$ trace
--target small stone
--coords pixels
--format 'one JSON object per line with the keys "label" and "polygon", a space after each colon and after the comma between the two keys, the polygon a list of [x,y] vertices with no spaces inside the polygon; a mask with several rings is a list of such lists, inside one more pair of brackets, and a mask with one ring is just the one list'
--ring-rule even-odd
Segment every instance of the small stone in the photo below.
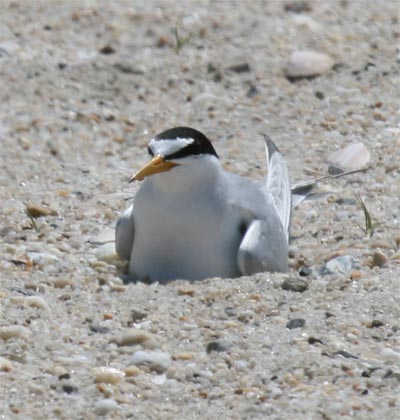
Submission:
{"label": "small stone", "polygon": [[209,354],[212,352],[225,352],[230,349],[230,344],[225,341],[212,341],[208,343],[207,342],[206,349],[207,354]]}
{"label": "small stone", "polygon": [[32,332],[27,328],[23,326],[19,325],[12,325],[10,326],[1,327],[0,330],[0,338],[4,340],[5,341],[7,341],[13,338],[21,338],[27,340],[32,334]]}
{"label": "small stone", "polygon": [[63,389],[61,390],[67,394],[77,393],[79,390],[79,388],[73,385],[69,384],[63,384],[61,388]]}
{"label": "small stone", "polygon": [[282,289],[290,291],[298,292],[302,293],[308,289],[308,282],[302,279],[293,277],[292,278],[288,278],[283,281],[281,285]]}
{"label": "small stone", "polygon": [[374,252],[371,265],[373,267],[377,266],[380,267],[384,265],[387,261],[387,257],[381,252],[378,251]]}
{"label": "small stone", "polygon": [[26,254],[33,265],[36,265],[42,268],[52,265],[58,262],[59,258],[56,256],[50,253],[38,252],[31,252]]}
{"label": "small stone", "polygon": [[226,315],[228,315],[230,317],[236,316],[236,312],[234,308],[232,307],[226,307],[225,310]]}
{"label": "small stone", "polygon": [[97,248],[95,249],[94,254],[99,261],[110,263],[118,259],[115,249],[115,243],[113,242],[108,242],[110,243],[105,243]]}
{"label": "small stone", "polygon": [[90,327],[89,327],[92,332],[100,334],[105,334],[111,331],[111,329],[107,327],[95,324],[91,324]]}
{"label": "small stone", "polygon": [[36,218],[46,216],[56,216],[58,215],[57,211],[54,210],[50,208],[42,206],[29,203],[29,204],[26,205],[26,213],[29,217]]}
{"label": "small stone", "polygon": [[130,365],[132,366],[128,366],[125,370],[125,376],[128,377],[138,376],[139,374],[143,372],[141,369],[134,365]]}
{"label": "small stone", "polygon": [[372,320],[369,326],[371,328],[377,328],[381,327],[385,325],[383,321],[377,319],[373,319],[375,320]]}
{"label": "small stone", "polygon": [[73,287],[74,284],[72,280],[71,279],[63,278],[58,278],[53,281],[53,286],[56,288],[60,288],[62,289],[68,287],[68,286]]}
{"label": "small stone", "polygon": [[298,14],[300,15],[296,15],[292,16],[291,21],[296,25],[301,28],[304,28],[314,32],[320,31],[321,29],[321,25],[316,21],[309,16],[304,15],[302,14]]}
{"label": "small stone", "polygon": [[311,345],[321,344],[322,345],[324,344],[323,341],[317,338],[313,337],[309,337],[308,342]]}
{"label": "small stone", "polygon": [[312,51],[293,51],[289,57],[285,70],[286,76],[290,79],[295,79],[309,77],[315,77],[328,72],[334,66],[334,60],[329,56],[325,54]]}
{"label": "small stone", "polygon": [[357,280],[361,279],[363,275],[361,271],[357,270],[352,270],[350,273],[350,279],[353,280]]}
{"label": "small stone", "polygon": [[310,267],[302,266],[299,270],[299,275],[302,277],[306,277],[312,274],[312,269]]}
{"label": "small stone", "polygon": [[312,7],[310,3],[306,1],[288,1],[284,6],[284,11],[286,12],[290,12],[298,14],[312,11]]}
{"label": "small stone", "polygon": [[344,350],[339,350],[333,354],[333,356],[337,356],[338,355],[343,357],[346,358],[358,359],[358,357],[352,354],[351,353]]}
{"label": "small stone", "polygon": [[339,256],[330,260],[321,267],[320,272],[321,275],[327,275],[331,274],[346,275],[352,270],[354,262],[352,257],[348,255],[342,255],[344,256]]}
{"label": "small stone", "polygon": [[108,55],[115,53],[115,49],[110,45],[104,45],[99,51],[101,54]]}
{"label": "small stone", "polygon": [[392,249],[394,247],[392,244],[387,241],[383,240],[377,240],[370,243],[370,245],[371,248]]}
{"label": "small stone", "polygon": [[288,321],[286,325],[286,328],[290,329],[301,328],[305,325],[305,320],[300,318],[296,318]]}
{"label": "small stone", "polygon": [[0,56],[1,58],[4,54],[11,55],[17,51],[21,48],[19,44],[13,40],[2,40],[2,42],[0,44]]}
{"label": "small stone", "polygon": [[150,371],[154,371],[160,374],[166,372],[169,367],[170,367],[171,363],[171,357],[169,353],[158,351],[138,351],[133,354],[132,360],[131,358],[130,363],[136,366],[143,366],[148,367]]}
{"label": "small stone", "polygon": [[122,73],[126,74],[130,74],[141,75],[145,74],[146,70],[142,68],[132,66],[132,63],[128,62],[118,62],[114,64],[114,67]]}
{"label": "small stone", "polygon": [[229,68],[228,66],[228,70],[238,73],[241,73],[250,72],[251,69],[249,64],[246,62],[242,62],[244,63],[240,63],[232,65]]}
{"label": "small stone", "polygon": [[400,352],[398,352],[390,348],[386,347],[384,348],[383,348],[380,354],[381,357],[385,362],[394,363],[398,365],[400,364]]}
{"label": "small stone", "polygon": [[184,295],[192,297],[195,295],[195,289],[189,288],[181,288],[177,290],[178,295]]}
{"label": "small stone", "polygon": [[194,358],[194,354],[189,352],[182,352],[184,353],[180,353],[175,356],[173,356],[173,360],[183,360],[187,361],[188,360],[192,360]]}
{"label": "small stone", "polygon": [[141,321],[146,318],[148,314],[144,312],[137,310],[131,310],[131,321],[134,322]]}
{"label": "small stone", "polygon": [[27,305],[28,306],[32,307],[46,310],[50,310],[50,309],[47,303],[42,297],[38,296],[28,296],[25,301]]}
{"label": "small stone", "polygon": [[116,337],[112,341],[117,343],[118,346],[129,346],[140,345],[147,349],[154,349],[159,347],[159,338],[155,335],[143,330],[137,329],[130,329],[123,332]]}
{"label": "small stone", "polygon": [[106,243],[115,242],[115,231],[114,229],[106,228],[101,232],[95,236],[94,236],[89,239],[89,243],[90,243],[94,245],[101,245]]}
{"label": "small stone", "polygon": [[94,411],[96,415],[100,416],[104,416],[111,412],[115,411],[119,409],[119,407],[116,401],[112,399],[103,399],[96,402],[94,406]]}
{"label": "small stone", "polygon": [[94,378],[94,382],[97,383],[104,383],[115,384],[119,382],[124,378],[125,374],[125,373],[117,369],[109,367],[99,367],[94,369],[93,370]]}
{"label": "small stone", "polygon": [[7,359],[3,357],[0,357],[0,371],[5,372],[10,372],[12,370],[12,366],[10,361]]}

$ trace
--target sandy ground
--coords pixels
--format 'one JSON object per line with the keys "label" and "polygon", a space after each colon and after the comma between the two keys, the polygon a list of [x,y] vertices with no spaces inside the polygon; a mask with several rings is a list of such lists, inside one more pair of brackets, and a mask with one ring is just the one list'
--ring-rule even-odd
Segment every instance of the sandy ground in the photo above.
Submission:
{"label": "sandy ground", "polygon": [[[0,269],[0,419],[82,419],[107,418],[218,419],[399,419],[400,391],[400,351],[399,176],[400,168],[399,89],[400,3],[396,1],[235,1],[16,1],[2,0],[0,8]],[[327,173],[326,158],[337,149],[361,140],[372,154],[369,170],[322,186],[333,193],[323,199],[305,203],[294,212],[291,251],[291,271],[287,274],[263,274],[241,279],[212,279],[195,283],[176,281],[167,285],[123,284],[119,277],[125,267],[110,254],[108,245],[100,245],[138,186],[126,184],[131,174],[147,160],[146,145],[152,135],[176,125],[194,126],[212,139],[226,169],[255,178],[263,177],[265,162],[261,133],[269,133],[286,157],[293,182],[309,179],[306,169]],[[337,65],[321,77],[290,82],[283,71],[290,52],[300,49],[319,51],[331,56]],[[341,274],[320,275],[321,265],[339,254],[352,257],[353,267]],[[361,193],[376,226],[371,238],[360,228],[365,220],[355,193]],[[32,221],[25,212],[28,204],[44,206],[54,212]],[[301,281],[302,290],[293,292],[291,284]]]}

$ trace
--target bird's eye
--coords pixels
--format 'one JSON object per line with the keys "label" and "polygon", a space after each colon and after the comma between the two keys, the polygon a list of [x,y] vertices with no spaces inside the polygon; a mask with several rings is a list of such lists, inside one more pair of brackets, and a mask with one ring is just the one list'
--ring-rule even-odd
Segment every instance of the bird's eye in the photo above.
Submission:
{"label": "bird's eye", "polygon": [[148,148],[148,153],[152,156],[154,156],[154,154],[149,145]]}

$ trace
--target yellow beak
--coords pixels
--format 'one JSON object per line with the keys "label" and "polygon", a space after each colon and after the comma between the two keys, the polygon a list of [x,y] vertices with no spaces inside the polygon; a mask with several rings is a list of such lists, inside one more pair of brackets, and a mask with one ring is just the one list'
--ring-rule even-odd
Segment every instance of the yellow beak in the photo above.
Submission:
{"label": "yellow beak", "polygon": [[153,175],[157,173],[165,172],[170,170],[174,167],[180,165],[169,161],[165,161],[161,155],[157,155],[137,172],[133,175],[129,182],[140,181],[144,179],[145,177]]}

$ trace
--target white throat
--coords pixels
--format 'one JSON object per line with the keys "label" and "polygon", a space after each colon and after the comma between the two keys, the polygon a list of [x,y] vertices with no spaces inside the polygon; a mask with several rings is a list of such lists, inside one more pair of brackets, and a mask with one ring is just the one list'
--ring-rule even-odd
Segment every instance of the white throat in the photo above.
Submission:
{"label": "white throat", "polygon": [[222,169],[218,159],[214,156],[210,155],[203,155],[199,156],[189,157],[175,160],[180,164],[169,171],[153,175],[145,179],[144,183],[146,182],[161,193],[164,192],[170,196],[184,192],[190,191],[199,193],[202,189],[209,189],[212,185],[216,185],[217,180],[222,172]]}

